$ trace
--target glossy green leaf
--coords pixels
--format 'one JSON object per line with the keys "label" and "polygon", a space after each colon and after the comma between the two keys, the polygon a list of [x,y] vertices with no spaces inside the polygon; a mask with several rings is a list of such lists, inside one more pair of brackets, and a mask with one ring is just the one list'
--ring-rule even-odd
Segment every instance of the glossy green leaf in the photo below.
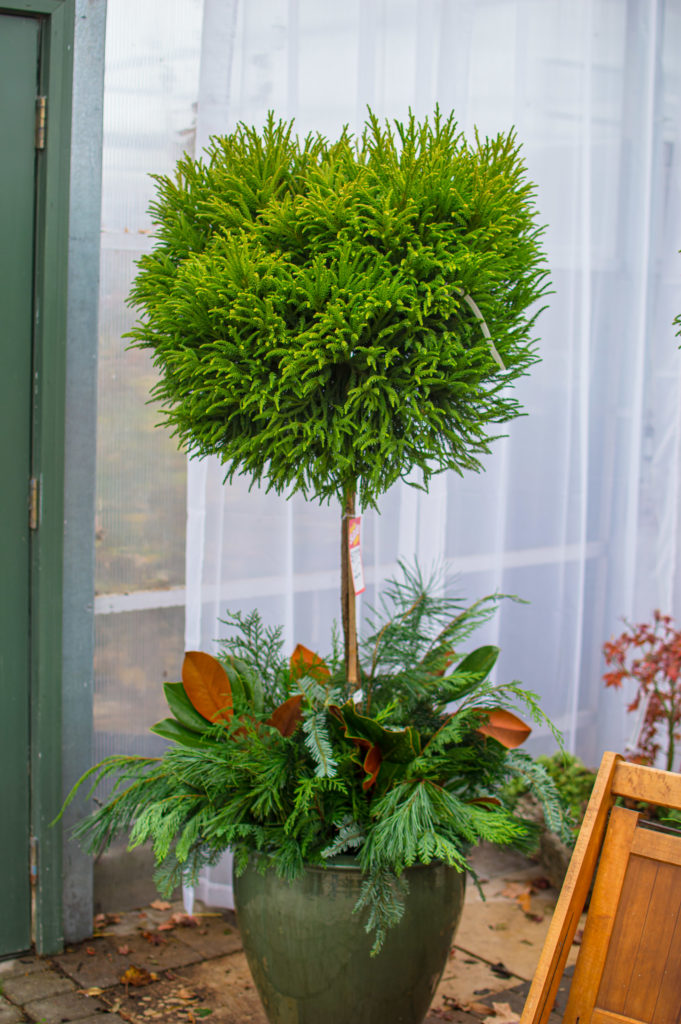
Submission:
{"label": "glossy green leaf", "polygon": [[164,693],[170,710],[181,725],[193,732],[201,733],[212,727],[212,723],[199,713],[194,707],[188,697],[181,682],[164,683]]}
{"label": "glossy green leaf", "polygon": [[498,647],[491,645],[479,647],[466,656],[456,667],[450,679],[461,673],[474,674],[474,678],[457,692],[457,697],[463,697],[474,691],[489,675],[497,661],[500,651]]}
{"label": "glossy green leaf", "polygon": [[174,719],[167,718],[151,727],[150,731],[174,742],[182,745],[194,748],[205,748],[211,741],[204,739],[197,733],[186,728]]}
{"label": "glossy green leaf", "polygon": [[408,763],[420,754],[421,750],[420,736],[416,729],[410,726],[403,729],[387,729],[374,720],[358,713],[351,701],[340,707],[334,706],[330,709],[337,719],[344,724],[346,736],[350,739],[361,738],[377,745],[381,752],[382,759],[399,763]]}

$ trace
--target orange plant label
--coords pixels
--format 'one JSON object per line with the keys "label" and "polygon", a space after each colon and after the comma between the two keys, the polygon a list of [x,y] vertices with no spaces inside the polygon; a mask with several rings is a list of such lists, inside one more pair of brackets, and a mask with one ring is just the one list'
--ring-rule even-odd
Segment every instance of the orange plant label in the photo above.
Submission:
{"label": "orange plant label", "polygon": [[365,589],[364,573],[361,552],[360,534],[361,518],[360,516],[348,518],[348,538],[350,566],[353,583],[354,591],[356,595],[361,594]]}

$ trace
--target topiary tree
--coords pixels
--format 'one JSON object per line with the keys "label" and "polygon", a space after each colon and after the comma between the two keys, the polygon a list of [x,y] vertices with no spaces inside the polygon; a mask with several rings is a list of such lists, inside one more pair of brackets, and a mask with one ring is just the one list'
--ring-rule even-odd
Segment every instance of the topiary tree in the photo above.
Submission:
{"label": "topiary tree", "polygon": [[445,470],[479,470],[500,425],[522,412],[508,387],[537,360],[531,334],[548,281],[533,196],[513,133],[466,143],[453,118],[436,113],[430,121],[382,124],[371,115],[359,140],[344,131],[333,144],[316,134],[299,141],[291,124],[268,119],[262,133],[241,124],[231,135],[212,139],[205,160],[181,159],[174,177],[156,176],[157,198],[150,208],[157,228],[155,250],[142,257],[129,300],[143,315],[131,334],[134,346],[151,349],[161,376],[153,394],[163,405],[167,424],[192,456],[218,455],[229,479],[241,472],[277,491],[339,501],[342,509],[342,613],[348,680],[358,684],[354,591],[350,583],[347,526],[357,502],[372,507],[395,481],[419,469],[426,488],[432,474]]}

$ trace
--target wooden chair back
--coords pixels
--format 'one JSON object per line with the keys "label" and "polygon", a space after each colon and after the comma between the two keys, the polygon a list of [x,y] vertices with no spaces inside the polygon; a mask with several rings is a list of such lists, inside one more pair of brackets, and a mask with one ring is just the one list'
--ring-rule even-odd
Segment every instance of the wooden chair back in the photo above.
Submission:
{"label": "wooden chair back", "polygon": [[605,753],[521,1019],[521,1024],[546,1024],[549,1017],[594,875],[594,887],[562,1024],[681,1024],[681,835],[651,828],[636,811],[613,805],[617,797],[681,810],[681,775],[625,762],[618,754]]}

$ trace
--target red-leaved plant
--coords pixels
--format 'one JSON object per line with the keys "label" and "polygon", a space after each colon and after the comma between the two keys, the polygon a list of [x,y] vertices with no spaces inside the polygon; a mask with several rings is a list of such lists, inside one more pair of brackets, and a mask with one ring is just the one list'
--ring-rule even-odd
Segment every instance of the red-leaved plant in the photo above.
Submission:
{"label": "red-leaved plant", "polygon": [[652,624],[626,624],[626,628],[620,636],[605,643],[603,648],[606,664],[612,669],[602,676],[606,685],[619,689],[625,679],[634,679],[638,688],[635,696],[626,711],[635,712],[643,708],[643,719],[636,743],[627,756],[629,760],[654,766],[660,753],[664,752],[666,770],[674,770],[676,744],[681,738],[681,630],[676,629],[672,618],[655,610]]}

